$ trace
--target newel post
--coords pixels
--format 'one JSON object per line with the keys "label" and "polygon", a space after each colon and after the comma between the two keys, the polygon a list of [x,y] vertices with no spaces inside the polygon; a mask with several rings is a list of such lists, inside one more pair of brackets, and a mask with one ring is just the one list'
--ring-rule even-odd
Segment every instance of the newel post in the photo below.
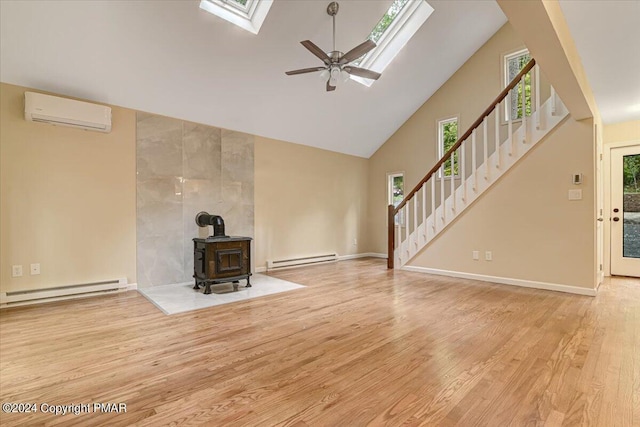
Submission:
{"label": "newel post", "polygon": [[394,253],[395,231],[395,208],[391,203],[388,207],[388,256],[387,265],[388,269],[394,269]]}

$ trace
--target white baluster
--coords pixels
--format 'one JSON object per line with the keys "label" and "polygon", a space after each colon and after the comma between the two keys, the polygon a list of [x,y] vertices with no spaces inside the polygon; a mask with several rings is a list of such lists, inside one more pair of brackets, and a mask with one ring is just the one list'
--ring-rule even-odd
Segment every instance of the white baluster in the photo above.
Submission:
{"label": "white baluster", "polygon": [[499,119],[500,103],[498,103],[493,112],[495,117],[494,123],[495,129],[495,141],[496,163],[496,168],[500,168],[501,161],[500,138],[500,126]]}
{"label": "white baluster", "polygon": [[[396,221],[395,225],[396,229],[395,235],[397,240],[395,248],[401,249],[400,248],[402,240],[400,222],[400,218],[402,214],[402,213],[401,209],[394,217],[394,221]],[[398,253],[400,253],[400,250],[398,250]]]}
{"label": "white baluster", "polygon": [[550,93],[551,103],[551,115],[554,116],[555,116],[557,111],[556,108],[556,94],[555,89],[552,85],[550,88],[551,89]]}
{"label": "white baluster", "polygon": [[506,104],[509,112],[507,115],[508,130],[507,132],[510,143],[508,152],[509,156],[513,156],[514,152],[513,126],[511,110],[511,91],[509,91],[506,98]]}
{"label": "white baluster", "polygon": [[465,145],[463,141],[460,148],[460,173],[461,179],[462,195],[461,200],[466,203],[466,177],[465,162],[466,164],[465,157],[466,157],[465,152]]}
{"label": "white baluster", "polygon": [[536,64],[533,70],[533,75],[535,79],[534,86],[535,84],[535,115],[536,119],[535,124],[537,130],[541,129],[541,125],[540,102],[540,73],[538,65]]}
{"label": "white baluster", "polygon": [[444,183],[445,179],[444,166],[444,162],[440,167],[440,174],[441,178],[440,183],[441,181],[440,190],[440,197],[441,219],[443,223],[445,220],[445,215],[446,215],[444,203],[445,198],[444,197]]}
{"label": "white baluster", "polygon": [[526,136],[527,130],[526,123],[527,125],[526,118],[526,93],[525,78],[526,74],[524,75],[523,75],[521,79],[522,93],[522,119],[521,123],[522,135],[522,143],[526,143]]}
{"label": "white baluster", "polygon": [[435,232],[436,221],[435,208],[435,179],[433,174],[430,179],[431,183],[431,215],[433,220],[432,221],[432,228]]}
{"label": "white baluster", "polygon": [[426,210],[426,196],[427,192],[426,183],[424,183],[421,188],[422,192],[422,220],[423,228],[425,236],[426,238],[426,217],[427,219]]}
{"label": "white baluster", "polygon": [[408,244],[409,232],[409,207],[410,199],[404,207],[405,219],[404,225],[405,231],[405,241],[406,239]]}
{"label": "white baluster", "polygon": [[477,191],[478,186],[477,185],[477,158],[476,135],[476,130],[475,128],[472,132],[472,162],[471,167],[473,178],[473,185],[472,189],[474,192]]}
{"label": "white baluster", "polygon": [[451,165],[450,186],[450,196],[452,200],[451,204],[451,208],[452,212],[455,212],[455,192],[454,194],[455,186],[455,174],[454,170],[455,150],[451,155],[450,160],[451,158]]}
{"label": "white baluster", "polygon": [[413,198],[413,231],[415,234],[417,229],[418,230],[418,197],[417,193]]}
{"label": "white baluster", "polygon": [[483,146],[484,166],[485,172],[484,176],[485,180],[488,180],[489,175],[488,152],[488,127],[487,125],[488,119],[486,115],[483,120]]}

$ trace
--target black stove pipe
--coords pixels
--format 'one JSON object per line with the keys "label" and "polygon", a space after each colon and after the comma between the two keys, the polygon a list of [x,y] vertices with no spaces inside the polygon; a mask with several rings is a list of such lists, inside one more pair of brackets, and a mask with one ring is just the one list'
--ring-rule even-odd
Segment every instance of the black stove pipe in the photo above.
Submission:
{"label": "black stove pipe", "polygon": [[211,225],[213,226],[213,230],[214,232],[213,237],[227,237],[225,233],[225,226],[224,221],[222,217],[217,215],[211,215],[204,210],[196,215],[195,221],[197,225],[201,227],[205,227]]}

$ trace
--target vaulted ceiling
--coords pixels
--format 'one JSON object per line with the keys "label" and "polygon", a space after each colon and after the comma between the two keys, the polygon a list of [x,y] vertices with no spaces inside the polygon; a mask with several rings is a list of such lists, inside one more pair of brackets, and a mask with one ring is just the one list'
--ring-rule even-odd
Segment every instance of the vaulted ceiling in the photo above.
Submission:
{"label": "vaulted ceiling", "polygon": [[[463,63],[507,21],[495,1],[429,0],[434,12],[384,72],[382,77],[369,88],[352,81],[340,85],[335,92],[327,93],[317,74],[286,76],[283,71],[320,65],[319,61],[298,43],[308,38],[325,50],[331,50],[331,17],[326,14],[327,1],[275,0],[259,34],[254,35],[198,8],[199,0],[125,1],[0,1],[0,81],[169,116],[369,158]],[[561,3],[605,123],[640,118],[640,81],[637,77],[640,46],[639,1],[566,1]],[[342,0],[337,18],[337,49],[346,51],[363,41],[392,2]]]}
{"label": "vaulted ceiling", "polygon": [[[1,46],[0,77],[5,82],[169,116],[364,157],[369,157],[483,44],[507,21],[494,1],[429,1],[435,11],[384,72],[382,77],[369,88],[353,81],[340,85],[335,92],[327,93],[317,74],[286,76],[284,71],[320,65],[320,61],[299,44],[308,38],[327,51],[332,47],[332,20],[325,10],[329,1],[275,1],[258,35],[254,35],[200,9],[198,1],[1,1]],[[338,50],[346,51],[364,41],[392,1],[344,1],[336,18]]]}

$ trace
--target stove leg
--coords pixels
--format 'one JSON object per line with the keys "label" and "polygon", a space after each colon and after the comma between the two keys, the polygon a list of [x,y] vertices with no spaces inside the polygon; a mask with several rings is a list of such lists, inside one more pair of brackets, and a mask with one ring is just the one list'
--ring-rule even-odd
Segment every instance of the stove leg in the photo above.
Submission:
{"label": "stove leg", "polygon": [[248,276],[246,280],[247,280],[246,288],[247,287],[252,287],[252,285],[250,283],[250,279]]}
{"label": "stove leg", "polygon": [[198,290],[200,289],[198,282],[199,281],[195,281],[195,285],[194,285],[193,289]]}
{"label": "stove leg", "polygon": [[210,285],[209,283],[206,283],[205,287],[204,294],[211,294],[211,290]]}

